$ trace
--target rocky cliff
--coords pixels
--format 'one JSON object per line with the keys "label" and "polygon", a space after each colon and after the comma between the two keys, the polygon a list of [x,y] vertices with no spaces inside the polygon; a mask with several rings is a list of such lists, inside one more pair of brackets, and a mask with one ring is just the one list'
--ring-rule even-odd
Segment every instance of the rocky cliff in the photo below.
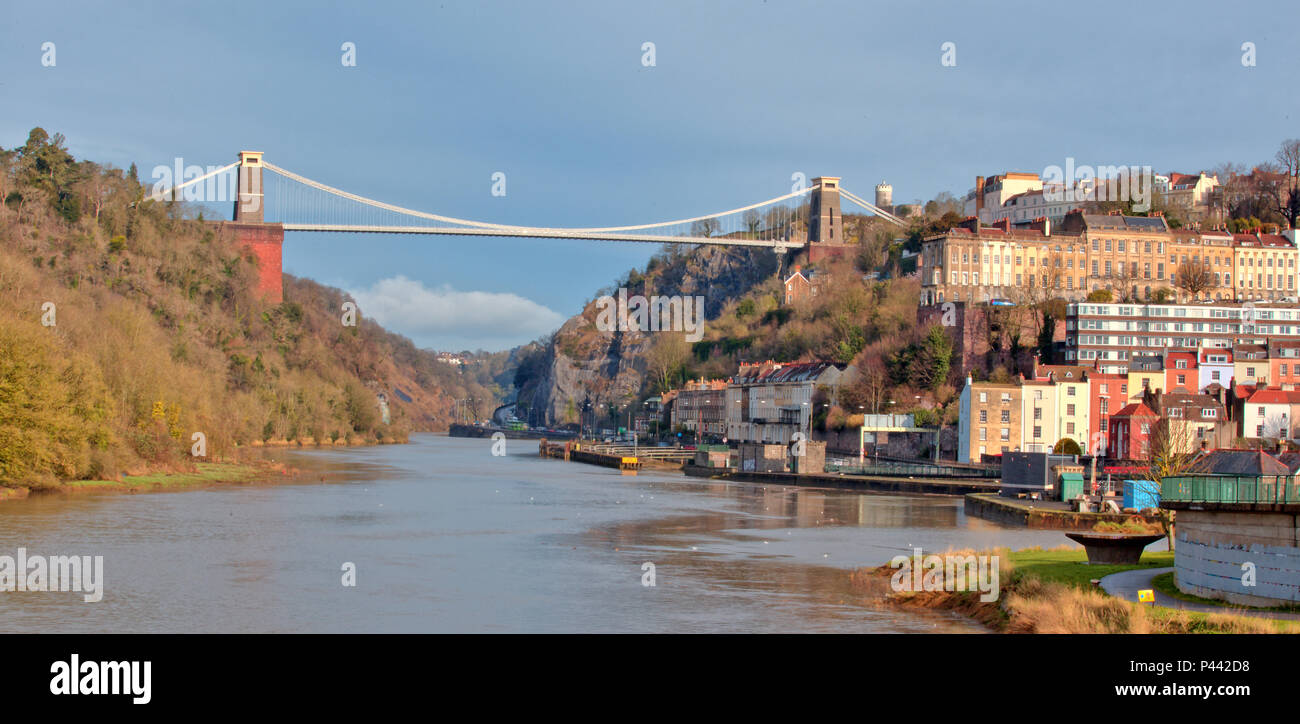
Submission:
{"label": "rocky cliff", "polygon": [[[585,403],[598,410],[609,404],[620,405],[649,391],[647,355],[654,342],[655,332],[625,331],[599,331],[596,324],[598,309],[594,298],[525,363],[521,364],[516,380],[521,406],[534,424],[558,425],[576,420]],[[683,253],[666,252],[653,258],[644,272],[634,272],[613,288],[602,291],[617,296],[619,287],[626,289],[628,295],[703,297],[705,323],[721,314],[726,305],[777,272],[777,256],[769,249],[702,247]]]}

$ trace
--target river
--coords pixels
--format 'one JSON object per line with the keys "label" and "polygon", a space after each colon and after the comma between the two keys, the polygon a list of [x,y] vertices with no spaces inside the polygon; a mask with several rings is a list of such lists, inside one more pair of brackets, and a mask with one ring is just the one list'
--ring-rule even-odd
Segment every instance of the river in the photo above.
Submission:
{"label": "river", "polygon": [[[104,556],[104,598],[91,604],[74,592],[0,592],[0,632],[982,632],[982,628],[956,616],[867,605],[848,583],[851,568],[881,564],[916,545],[935,554],[951,548],[1054,546],[1069,543],[1060,532],[1010,528],[965,516],[957,498],[859,494],[843,491],[717,482],[654,471],[626,477],[613,470],[537,457],[536,442],[510,440],[505,457],[491,456],[492,441],[416,435],[410,445],[316,450],[275,450],[266,454],[310,473],[313,483],[239,485],[181,492],[44,496],[0,503],[0,554]],[[655,586],[643,586],[643,563],[654,564]],[[356,586],[343,586],[344,563],[354,564]]]}

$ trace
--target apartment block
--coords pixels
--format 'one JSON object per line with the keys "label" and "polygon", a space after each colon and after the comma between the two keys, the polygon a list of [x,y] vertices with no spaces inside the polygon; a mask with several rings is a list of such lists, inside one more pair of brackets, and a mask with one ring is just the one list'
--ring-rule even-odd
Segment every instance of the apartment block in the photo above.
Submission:
{"label": "apartment block", "polygon": [[1100,371],[1115,372],[1127,369],[1129,360],[1138,355],[1162,354],[1169,349],[1194,349],[1203,348],[1232,350],[1239,344],[1265,345],[1271,340],[1300,340],[1300,306],[1276,304],[1265,305],[1224,303],[1196,305],[1088,303],[1084,302],[1067,305],[1065,362],[1099,366]]}

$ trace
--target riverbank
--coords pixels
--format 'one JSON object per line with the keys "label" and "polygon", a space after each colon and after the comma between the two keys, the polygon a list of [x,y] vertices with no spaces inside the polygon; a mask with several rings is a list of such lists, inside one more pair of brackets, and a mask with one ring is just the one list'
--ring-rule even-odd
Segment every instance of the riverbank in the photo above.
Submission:
{"label": "riverbank", "polygon": [[76,495],[98,493],[140,493],[187,490],[227,485],[277,484],[305,479],[299,471],[279,463],[260,461],[245,462],[199,462],[190,471],[160,472],[137,475],[123,475],[117,480],[87,480],[69,481],[53,488],[32,489],[24,487],[0,488],[0,501],[25,499],[37,496],[54,495]]}
{"label": "riverbank", "polygon": [[[237,461],[213,462],[196,462],[192,470],[159,470],[120,475],[117,480],[76,480],[64,481],[53,487],[36,487],[22,486],[0,487],[0,501],[25,499],[34,495],[104,492],[121,492],[130,493],[188,489],[226,484],[265,484],[296,481],[300,476],[298,472],[282,465],[258,459]],[[384,445],[409,445],[409,439],[386,438],[382,439],[353,436],[332,441],[317,443],[311,438],[295,440],[275,439],[263,441],[258,440],[236,450],[236,457],[246,457],[249,450],[272,448],[301,449],[330,449]]]}
{"label": "riverbank", "polygon": [[888,605],[908,609],[945,610],[965,615],[1000,633],[1300,633],[1300,624],[1222,613],[1203,613],[1133,603],[1107,595],[1091,583],[1115,572],[1139,569],[1158,569],[1174,565],[1172,551],[1145,553],[1137,566],[1109,565],[1089,565],[1082,549],[1063,547],[1050,550],[1035,548],[1013,551],[1001,548],[991,552],[951,551],[945,555],[998,555],[1000,592],[996,601],[980,601],[980,592],[944,591],[896,592],[890,582],[899,569],[888,566],[855,570],[849,575],[856,590]]}

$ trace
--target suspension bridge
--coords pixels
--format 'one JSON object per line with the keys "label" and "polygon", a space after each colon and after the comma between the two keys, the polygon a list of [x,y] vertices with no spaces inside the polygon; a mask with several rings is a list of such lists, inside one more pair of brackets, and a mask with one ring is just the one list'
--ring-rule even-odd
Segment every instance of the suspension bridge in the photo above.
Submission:
{"label": "suspension bridge", "polygon": [[236,162],[187,179],[168,188],[154,188],[154,200],[173,199],[184,190],[187,198],[226,200],[223,190],[233,186],[234,206],[233,221],[218,223],[233,230],[237,241],[250,248],[260,261],[260,291],[273,302],[282,301],[281,254],[285,232],[448,235],[688,244],[770,248],[779,253],[794,248],[808,248],[811,262],[837,252],[845,246],[841,205],[844,200],[894,225],[906,226],[900,218],[841,187],[837,177],[816,177],[807,185],[780,196],[720,212],[668,221],[610,227],[551,227],[512,225],[466,219],[407,208],[361,196],[308,178],[268,162],[262,152],[241,151]]}

